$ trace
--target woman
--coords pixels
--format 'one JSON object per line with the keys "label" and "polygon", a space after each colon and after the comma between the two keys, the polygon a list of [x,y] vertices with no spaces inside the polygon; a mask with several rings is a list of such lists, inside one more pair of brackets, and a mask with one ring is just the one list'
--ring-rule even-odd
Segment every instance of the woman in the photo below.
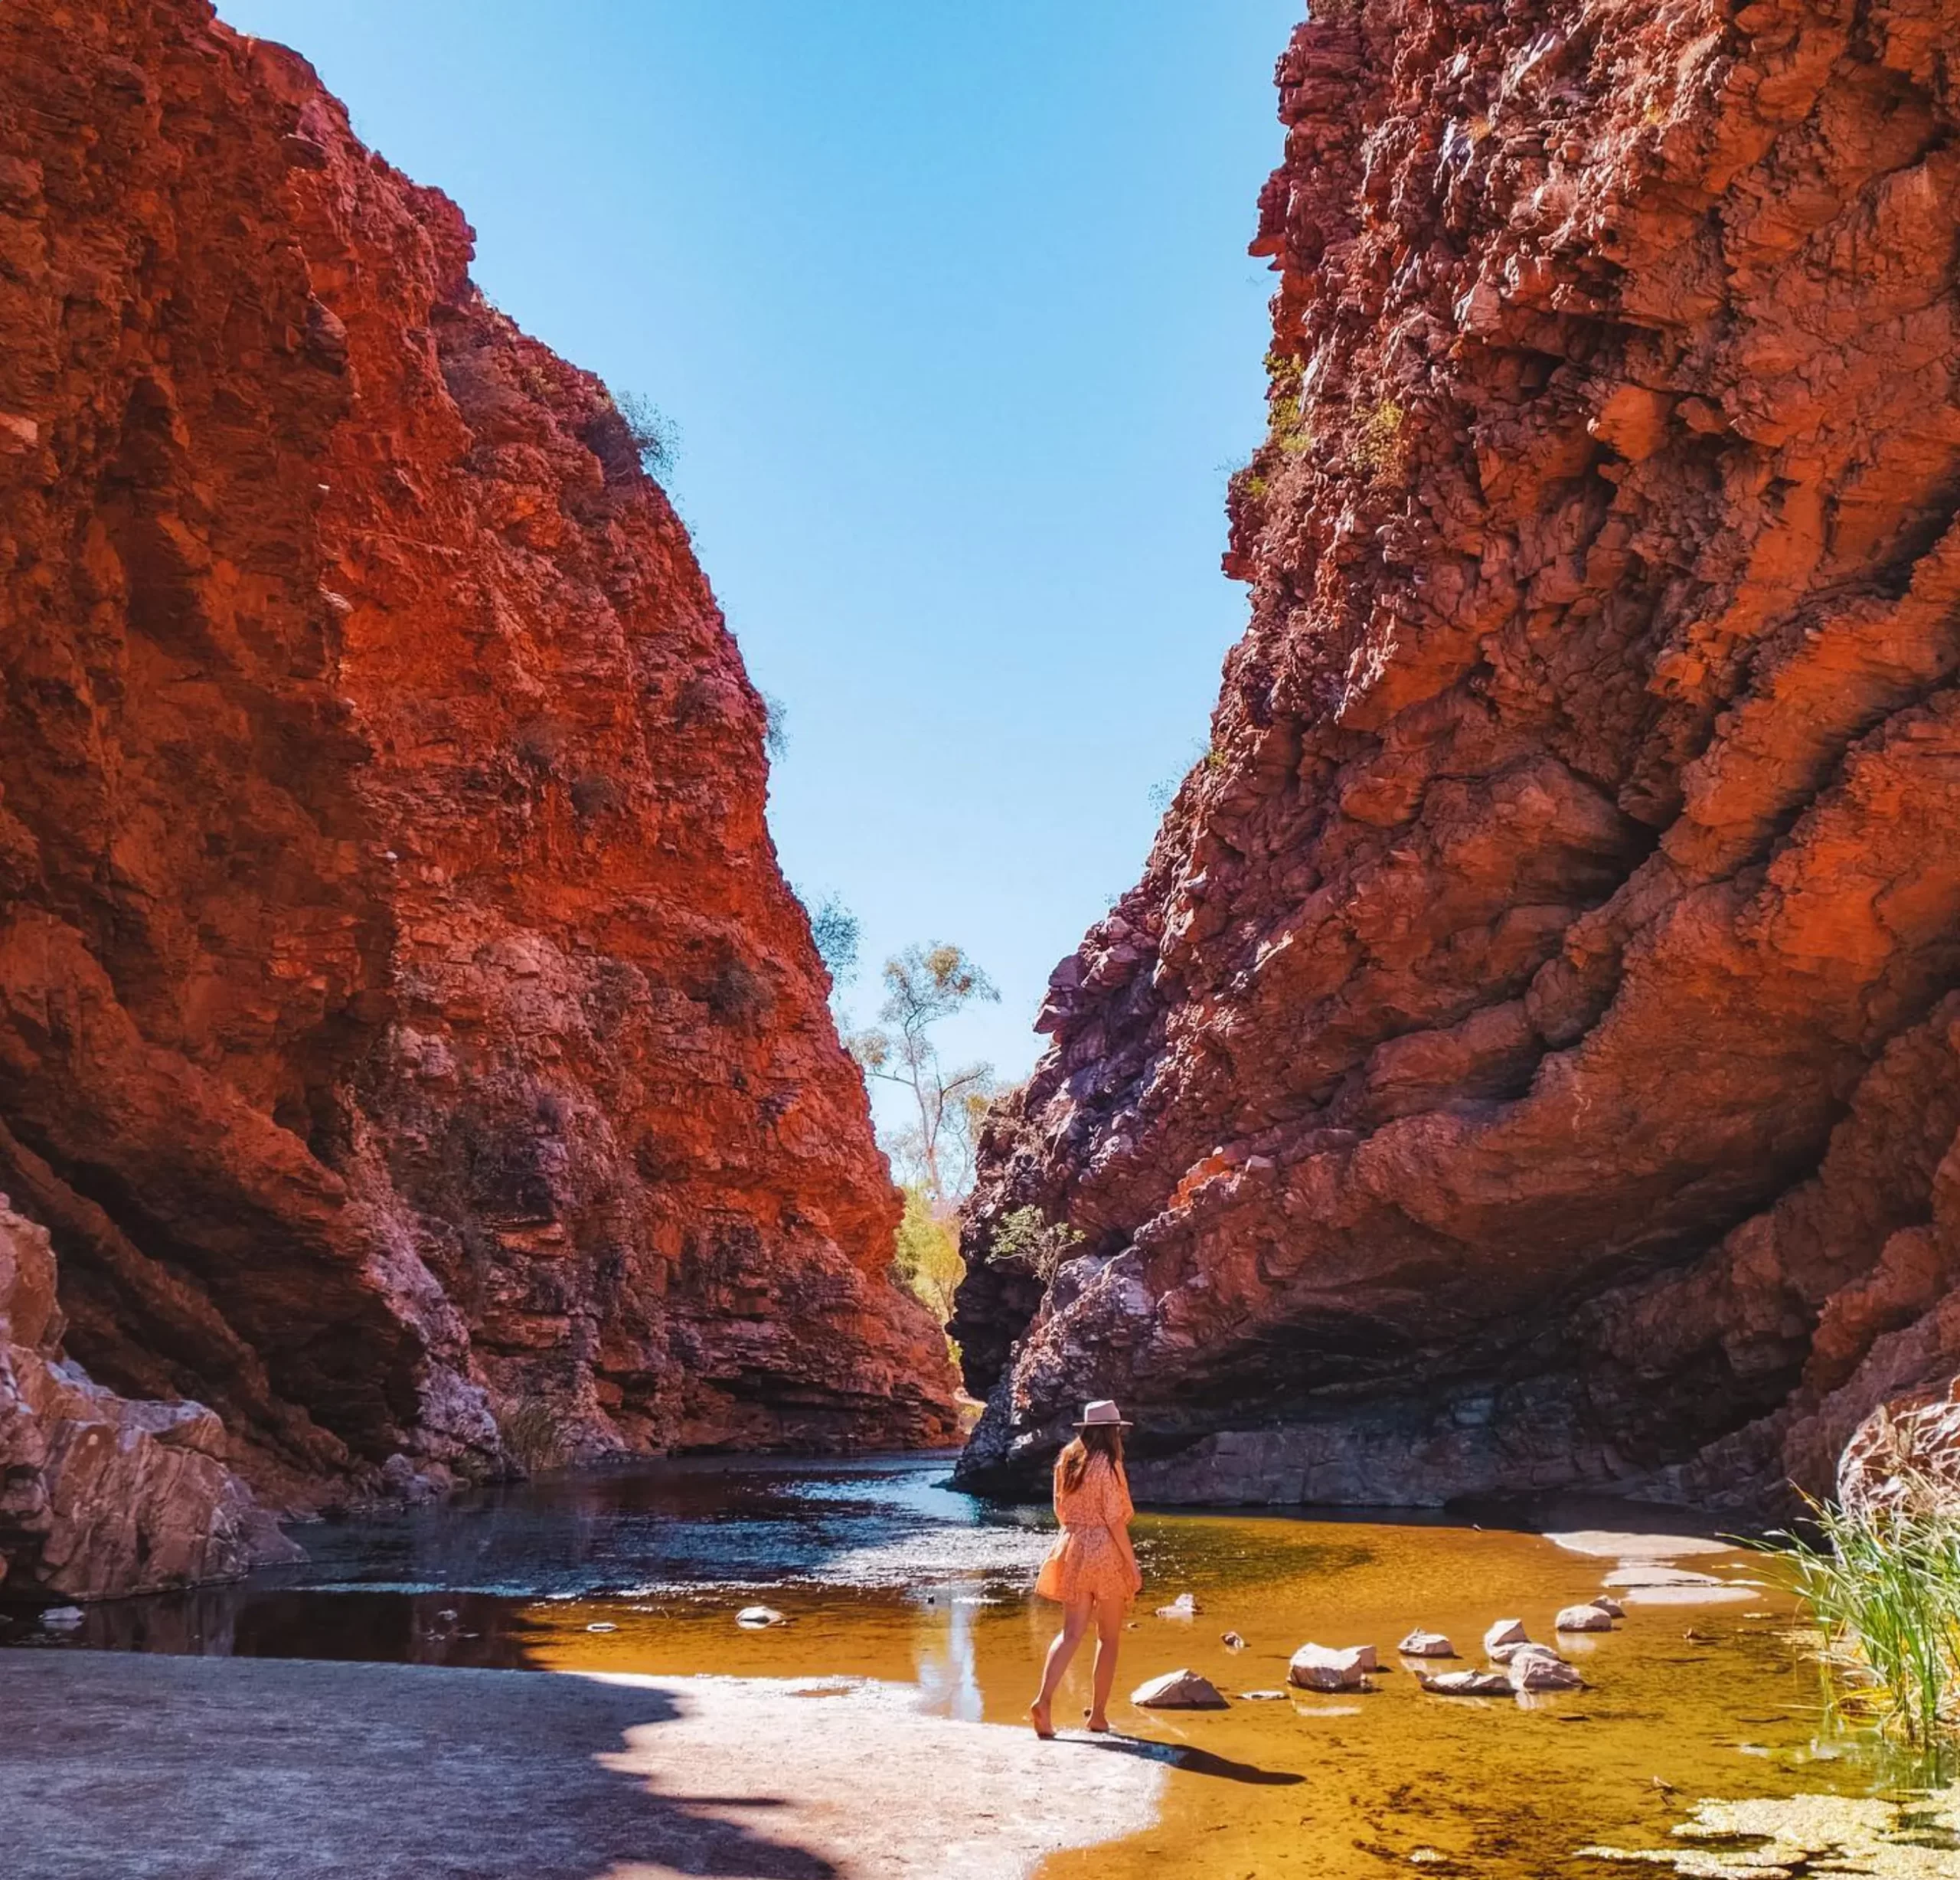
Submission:
{"label": "woman", "polygon": [[1129,1427],[1113,1401],[1099,1400],[1086,1404],[1076,1438],[1063,1450],[1054,1467],[1054,1500],[1060,1532],[1040,1570],[1035,1591],[1063,1606],[1063,1624],[1049,1647],[1039,1693],[1028,1713],[1037,1735],[1045,1740],[1053,1738],[1052,1704],[1054,1695],[1093,1618],[1098,1633],[1089,1729],[1107,1733],[1106,1708],[1113,1684],[1125,1612],[1142,1584],[1126,1525],[1135,1515],[1123,1468],[1122,1431]]}

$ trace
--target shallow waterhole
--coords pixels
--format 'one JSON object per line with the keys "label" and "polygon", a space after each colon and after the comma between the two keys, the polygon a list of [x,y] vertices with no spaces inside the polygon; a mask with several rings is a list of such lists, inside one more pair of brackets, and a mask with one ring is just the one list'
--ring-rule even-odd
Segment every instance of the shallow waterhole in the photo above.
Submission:
{"label": "shallow waterhole", "polygon": [[[1135,1534],[1148,1584],[1125,1639],[1119,1693],[1161,1672],[1189,1666],[1235,1700],[1223,1713],[1146,1712],[1116,1705],[1116,1741],[1063,1741],[1056,1754],[1146,1754],[1168,1765],[1163,1815],[1128,1842],[1050,1861],[1048,1880],[1139,1875],[1364,1876],[1413,1866],[1510,1880],[1611,1872],[1576,1851],[1590,1844],[1655,1849],[1700,1798],[1875,1793],[1900,1774],[1864,1745],[1828,1734],[1817,1673],[1792,1637],[1792,1604],[1774,1587],[1710,1606],[1632,1604],[1618,1631],[1560,1640],[1591,1689],[1534,1700],[1448,1699],[1424,1693],[1391,1647],[1417,1626],[1448,1633],[1470,1665],[1492,1620],[1514,1616],[1549,1643],[1555,1610],[1596,1594],[1616,1558],[1578,1555],[1533,1532],[1419,1518],[1145,1512]],[[881,1679],[914,1686],[923,1709],[1007,1723],[1021,1718],[1056,1615],[1027,1592],[1050,1529],[1045,1509],[992,1506],[952,1491],[946,1458],[844,1462],[704,1459],[577,1471],[393,1515],[296,1529],[310,1559],[230,1587],[94,1606],[58,1643],[17,1614],[0,1627],[5,1643],[582,1671]],[[1238,1693],[1284,1686],[1288,1656],[1305,1640],[1377,1645],[1384,1669],[1370,1693],[1247,1702]],[[1760,1579],[1760,1560],[1739,1550],[1685,1563],[1720,1580]],[[1056,1709],[1065,1729],[1087,1699],[1086,1653]],[[735,1613],[760,1602],[782,1611],[787,1625],[743,1630]],[[1189,1590],[1204,1609],[1191,1620],[1158,1619],[1153,1609]]]}

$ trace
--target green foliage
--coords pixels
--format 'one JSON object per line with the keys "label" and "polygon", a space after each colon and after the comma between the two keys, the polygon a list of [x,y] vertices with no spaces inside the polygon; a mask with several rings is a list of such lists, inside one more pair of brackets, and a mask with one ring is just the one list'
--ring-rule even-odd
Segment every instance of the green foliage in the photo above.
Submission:
{"label": "green foliage", "polygon": [[1368,410],[1357,430],[1353,448],[1354,460],[1369,471],[1377,481],[1387,481],[1400,476],[1406,465],[1408,441],[1403,432],[1406,414],[1400,403],[1386,398]]}
{"label": "green foliage", "polygon": [[787,726],[787,708],[781,700],[770,695],[762,695],[765,714],[763,738],[765,749],[772,759],[779,761],[785,757],[790,744]]}
{"label": "green foliage", "polygon": [[1045,1283],[1052,1280],[1060,1265],[1084,1237],[1065,1222],[1050,1222],[1039,1208],[1028,1205],[1011,1211],[1003,1216],[991,1235],[988,1253],[989,1264],[1021,1263]]}
{"label": "green foliage", "polygon": [[498,1429],[503,1447],[509,1459],[528,1475],[561,1466],[567,1459],[569,1447],[563,1422],[557,1411],[541,1398],[528,1397],[518,1401],[498,1417]]}
{"label": "green foliage", "polygon": [[858,969],[862,927],[859,919],[834,891],[814,906],[799,892],[808,913],[813,942],[836,989],[854,981]]}
{"label": "green foliage", "polygon": [[949,1211],[936,1207],[923,1183],[913,1182],[905,1185],[906,1210],[895,1238],[893,1269],[898,1280],[918,1297],[942,1326],[952,1316],[954,1295],[965,1273],[954,1219]]}
{"label": "green foliage", "polygon": [[647,476],[663,479],[671,473],[678,452],[678,432],[674,423],[649,400],[638,394],[622,393],[616,397],[615,405],[626,425],[627,436]]}
{"label": "green foliage", "polygon": [[1818,1541],[1784,1533],[1770,1544],[1824,1633],[1820,1656],[1834,1676],[1836,1707],[1851,1720],[1873,1723],[1928,1751],[1960,1734],[1960,1515],[1934,1490],[1914,1495],[1909,1479],[1904,1506],[1854,1512],[1811,1502]]}
{"label": "green foliage", "polygon": [[868,1076],[903,1087],[911,1097],[916,1121],[894,1135],[888,1146],[909,1180],[922,1184],[936,1208],[949,1208],[970,1187],[978,1131],[995,1090],[991,1066],[981,1062],[949,1071],[943,1066],[933,1036],[934,1027],[979,1001],[998,1002],[999,994],[987,975],[956,945],[936,942],[929,947],[915,944],[887,960],[881,973],[887,994],[879,1014],[882,1026],[857,1033],[846,1044]]}

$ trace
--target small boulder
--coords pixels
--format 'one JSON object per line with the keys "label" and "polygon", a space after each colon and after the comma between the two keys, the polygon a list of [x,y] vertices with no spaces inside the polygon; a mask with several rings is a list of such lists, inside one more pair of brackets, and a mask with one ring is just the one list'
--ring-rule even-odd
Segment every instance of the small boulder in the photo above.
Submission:
{"label": "small boulder", "polygon": [[618,1630],[617,1624],[611,1622],[599,1622],[588,1624],[585,1630],[590,1633],[609,1633]]}
{"label": "small boulder", "polygon": [[74,1630],[84,1623],[84,1614],[80,1608],[72,1605],[48,1608],[40,1614],[40,1623],[44,1629],[56,1632]]}
{"label": "small boulder", "polygon": [[1508,1642],[1489,1649],[1488,1655],[1494,1663],[1508,1666],[1519,1653],[1548,1649],[1527,1640]]}
{"label": "small boulder", "polygon": [[1407,1656],[1431,1658],[1450,1658],[1456,1656],[1453,1644],[1447,1636],[1418,1628],[1406,1636],[1396,1648],[1400,1653]]}
{"label": "small boulder", "polygon": [[1191,1592],[1185,1591],[1168,1604],[1156,1609],[1156,1616],[1162,1619],[1187,1620],[1194,1618],[1203,1609]]}
{"label": "small boulder", "polygon": [[1300,1688],[1324,1692],[1351,1690],[1362,1687],[1367,1673],[1377,1669],[1374,1647],[1327,1648],[1311,1643],[1303,1645],[1292,1657],[1289,1668],[1289,1682]]}
{"label": "small boulder", "polygon": [[1521,1650],[1510,1660],[1508,1679],[1513,1690],[1520,1693],[1584,1689],[1583,1680],[1576,1669],[1547,1648],[1535,1647]]}
{"label": "small boulder", "polygon": [[1160,1676],[1138,1687],[1131,1695],[1131,1702],[1139,1707],[1186,1709],[1215,1709],[1229,1708],[1227,1700],[1209,1680],[1190,1669],[1182,1669]]}
{"label": "small boulder", "polygon": [[1423,1689],[1442,1695],[1483,1696],[1511,1695],[1513,1687],[1510,1678],[1502,1672],[1468,1669],[1439,1674],[1417,1673],[1419,1682]]}
{"label": "small boulder", "polygon": [[776,1610],[761,1604],[741,1610],[737,1616],[737,1623],[745,1629],[762,1629],[786,1623],[786,1616]]}
{"label": "small boulder", "polygon": [[1285,1701],[1289,1695],[1284,1689],[1259,1689],[1240,1692],[1241,1701],[1256,1702]]}
{"label": "small boulder", "polygon": [[1564,1607],[1557,1614],[1554,1623],[1556,1631],[1574,1633],[1610,1631],[1613,1626],[1613,1616],[1595,1604],[1588,1604]]}
{"label": "small boulder", "polygon": [[1625,1618],[1625,1609],[1620,1601],[1609,1595],[1603,1594],[1596,1597],[1589,1603],[1615,1620]]}
{"label": "small boulder", "polygon": [[1528,1634],[1521,1620],[1515,1618],[1506,1618],[1494,1622],[1484,1634],[1483,1643],[1487,1653],[1495,1658],[1500,1647],[1528,1643]]}
{"label": "small boulder", "polygon": [[1236,1630],[1228,1630],[1221,1634],[1221,1643],[1228,1649],[1236,1651],[1246,1649],[1246,1642]]}

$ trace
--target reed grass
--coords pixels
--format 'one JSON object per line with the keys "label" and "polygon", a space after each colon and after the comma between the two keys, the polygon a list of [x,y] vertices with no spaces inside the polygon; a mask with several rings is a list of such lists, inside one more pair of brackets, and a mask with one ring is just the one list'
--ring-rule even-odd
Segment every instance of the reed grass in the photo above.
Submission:
{"label": "reed grass", "polygon": [[1779,1534],[1770,1543],[1824,1635],[1818,1655],[1831,1673],[1834,1707],[1847,1721],[1877,1726],[1922,1749],[1933,1750],[1960,1737],[1960,1513],[1936,1496],[1906,1494],[1901,1506],[1854,1511],[1811,1502],[1815,1536]]}

